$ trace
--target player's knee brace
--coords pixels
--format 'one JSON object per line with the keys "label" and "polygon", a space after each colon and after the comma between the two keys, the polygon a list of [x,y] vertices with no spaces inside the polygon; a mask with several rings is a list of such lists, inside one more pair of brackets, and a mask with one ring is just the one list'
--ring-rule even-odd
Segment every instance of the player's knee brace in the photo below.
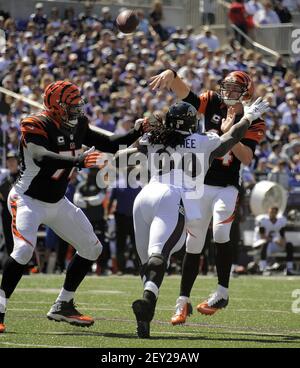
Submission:
{"label": "player's knee brace", "polygon": [[78,253],[81,257],[91,261],[96,261],[101,254],[102,252],[103,247],[99,240],[96,237],[96,241],[94,237],[93,237],[87,245],[87,246],[79,250],[78,249]]}
{"label": "player's knee brace", "polygon": [[31,245],[27,244],[23,244],[22,246],[19,246],[15,249],[13,251],[10,256],[18,263],[22,265],[26,265],[31,259],[33,254],[34,249]]}
{"label": "player's knee brace", "polygon": [[157,287],[158,288],[160,287],[163,279],[167,264],[165,257],[160,254],[152,254],[149,259],[145,270],[145,274],[146,282],[145,284],[150,281],[154,283]]}

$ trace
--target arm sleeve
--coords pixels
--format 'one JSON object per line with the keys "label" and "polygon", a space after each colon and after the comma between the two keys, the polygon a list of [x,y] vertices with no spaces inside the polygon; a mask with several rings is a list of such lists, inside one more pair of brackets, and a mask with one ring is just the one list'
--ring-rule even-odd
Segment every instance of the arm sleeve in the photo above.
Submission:
{"label": "arm sleeve", "polygon": [[189,103],[195,107],[197,111],[199,110],[200,106],[200,101],[199,96],[197,96],[194,92],[190,91],[188,95],[184,100],[183,98],[183,101]]}
{"label": "arm sleeve", "polygon": [[266,125],[264,121],[259,119],[257,119],[251,124],[246,133],[244,137],[244,139],[251,140],[257,143],[259,143],[265,138],[266,130]]}
{"label": "arm sleeve", "polygon": [[35,163],[40,167],[46,166],[50,168],[58,169],[67,168],[71,168],[75,166],[78,161],[78,158],[65,156],[63,155],[57,154],[48,150],[43,146],[36,143],[30,142],[28,145],[28,149]]}
{"label": "arm sleeve", "polygon": [[46,149],[50,148],[49,147],[49,142],[47,138],[45,136],[41,135],[27,133],[27,134],[24,135],[24,139],[26,144],[31,143],[44,147]]}
{"label": "arm sleeve", "polygon": [[93,146],[97,149],[103,152],[116,153],[119,149],[119,145],[125,145],[129,146],[134,142],[140,137],[140,133],[132,128],[126,135],[117,135],[107,136],[99,132],[95,132],[88,127],[84,142],[84,144],[90,147]]}
{"label": "arm sleeve", "polygon": [[221,143],[218,148],[211,153],[210,162],[215,158],[224,156],[231,148],[243,138],[246,133],[246,132],[250,125],[250,123],[247,119],[243,117],[239,122],[231,127],[229,131],[221,136]]}
{"label": "arm sleeve", "polygon": [[213,102],[217,99],[218,99],[218,95],[215,92],[211,91],[207,91],[198,96],[194,93],[191,90],[189,94],[183,101],[191,104],[196,108],[199,113],[204,114],[206,114],[205,113],[207,109],[208,103]]}
{"label": "arm sleeve", "polygon": [[257,144],[257,142],[256,141],[251,139],[244,138],[239,142],[243,143],[243,144],[251,149],[253,153],[254,154]]}

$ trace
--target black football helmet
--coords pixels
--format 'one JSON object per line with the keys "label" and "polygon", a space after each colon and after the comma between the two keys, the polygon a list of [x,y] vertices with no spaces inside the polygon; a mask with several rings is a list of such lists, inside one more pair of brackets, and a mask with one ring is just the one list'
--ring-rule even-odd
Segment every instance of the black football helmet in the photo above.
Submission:
{"label": "black football helmet", "polygon": [[170,106],[170,107],[166,115],[165,124],[166,127],[174,130],[181,133],[186,134],[190,134],[196,131],[198,126],[197,111],[194,106],[186,102],[179,102]]}

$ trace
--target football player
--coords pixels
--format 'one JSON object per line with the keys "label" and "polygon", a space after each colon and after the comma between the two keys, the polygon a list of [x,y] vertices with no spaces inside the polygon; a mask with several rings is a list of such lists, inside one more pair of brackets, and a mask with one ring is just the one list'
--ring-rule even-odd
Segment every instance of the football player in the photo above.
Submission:
{"label": "football player", "polygon": [[[201,313],[211,315],[228,305],[229,295],[228,290],[233,254],[230,242],[230,231],[238,195],[238,190],[241,183],[240,172],[241,163],[247,165],[251,164],[256,145],[264,138],[266,127],[264,121],[258,116],[246,133],[243,139],[239,142],[225,155],[214,160],[205,177],[205,194],[198,203],[200,212],[205,215],[200,219],[194,233],[187,238],[186,252],[183,262],[182,279],[181,283],[180,296],[177,300],[175,313],[171,321],[173,325],[184,323],[188,315],[191,289],[198,274],[200,255],[203,248],[208,227],[213,216],[213,235],[216,246],[216,264],[218,279],[218,288],[209,298],[197,306],[197,310]],[[254,86],[252,80],[245,72],[235,71],[228,74],[222,81],[220,85],[220,94],[213,91],[204,92],[199,96],[192,92],[183,80],[177,76],[176,71],[168,69],[151,78],[150,85],[151,89],[160,89],[167,88],[172,90],[181,99],[192,104],[198,112],[204,115],[206,131],[213,131],[221,136],[229,130],[233,121],[223,121],[227,114],[228,108],[232,107],[236,114],[235,121],[239,121],[243,114],[245,105],[251,101],[254,91]]]}
{"label": "football player", "polygon": [[[140,122],[135,123],[134,129],[130,130],[126,135],[120,136],[115,135],[109,136],[91,130],[88,124],[88,120],[84,113],[84,104],[78,87],[69,81],[58,81],[51,84],[45,89],[44,98],[44,110],[37,114],[24,118],[21,122],[20,158],[21,162],[21,174],[9,194],[8,203],[12,218],[12,230],[14,241],[14,248],[3,268],[3,273],[0,291],[0,333],[5,331],[4,319],[7,301],[11,296],[23,274],[24,269],[31,258],[36,245],[37,233],[40,224],[44,224],[50,227],[63,239],[74,246],[77,251],[68,267],[63,287],[57,299],[46,316],[51,320],[61,321],[80,326],[91,326],[94,322],[93,318],[83,315],[74,306],[74,293],[90,268],[93,261],[97,260],[102,250],[102,246],[94,232],[91,224],[81,210],[75,206],[64,196],[72,170],[83,168],[98,167],[103,154],[93,149],[114,153],[119,149],[119,145],[131,145],[141,134],[142,127]],[[83,144],[91,148],[82,153]]]}
{"label": "football player", "polygon": [[[253,120],[268,108],[268,104],[258,99],[248,110],[240,122],[236,124],[225,134],[221,137],[214,133],[200,134],[196,132],[198,127],[197,112],[193,106],[185,102],[176,103],[169,108],[164,123],[159,125],[139,140],[139,148],[130,149],[131,153],[138,150],[147,152],[149,164],[156,162],[158,166],[149,166],[151,178],[149,183],[142,190],[136,198],[133,211],[137,251],[141,262],[141,275],[144,287],[142,298],[134,301],[132,306],[137,322],[137,333],[140,338],[150,338],[150,323],[154,314],[159,291],[171,254],[179,250],[184,243],[186,235],[185,224],[190,235],[199,224],[194,220],[198,218],[197,203],[194,198],[201,195],[201,189],[198,185],[203,183],[204,176],[213,160],[217,157],[223,156],[229,150],[242,138]],[[183,167],[188,167],[194,181],[198,180],[197,185],[193,187],[185,175],[189,175]],[[163,152],[170,158],[170,162],[158,164],[159,157]],[[230,108],[227,115],[227,122],[235,119],[235,112]]]}

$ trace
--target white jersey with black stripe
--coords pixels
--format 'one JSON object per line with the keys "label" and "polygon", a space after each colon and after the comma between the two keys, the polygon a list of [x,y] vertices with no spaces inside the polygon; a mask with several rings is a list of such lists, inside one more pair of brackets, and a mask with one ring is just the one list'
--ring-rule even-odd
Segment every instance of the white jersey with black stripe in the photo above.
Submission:
{"label": "white jersey with black stripe", "polygon": [[152,145],[149,141],[149,135],[145,134],[140,141],[140,145],[147,146],[148,165],[148,169],[150,173],[150,183],[159,182],[180,189],[186,213],[187,219],[194,219],[199,218],[200,214],[195,200],[200,199],[203,193],[205,175],[209,167],[209,161],[210,155],[221,143],[220,137],[216,133],[209,132],[202,134],[196,133],[189,135],[184,139],[183,144],[173,148],[160,145]]}

